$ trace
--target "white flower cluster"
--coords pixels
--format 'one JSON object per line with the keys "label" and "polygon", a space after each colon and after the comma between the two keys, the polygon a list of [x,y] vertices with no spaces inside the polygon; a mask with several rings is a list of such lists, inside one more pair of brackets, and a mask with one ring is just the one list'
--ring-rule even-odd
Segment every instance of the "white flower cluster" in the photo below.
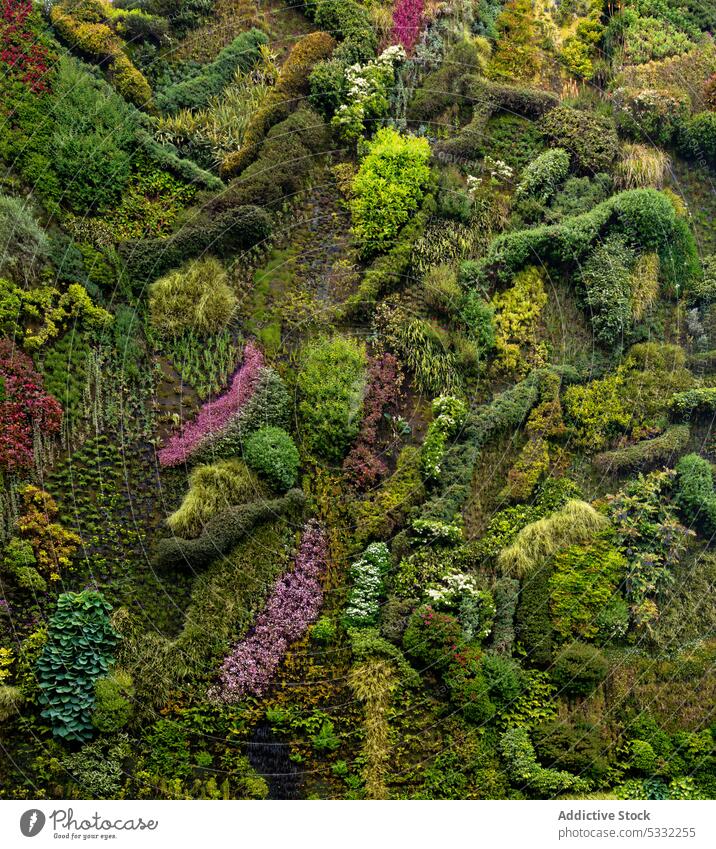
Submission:
{"label": "white flower cluster", "polygon": [[474,577],[461,572],[450,572],[442,580],[442,585],[429,588],[425,594],[436,604],[447,606],[452,606],[466,595],[478,599],[482,594],[476,583]]}
{"label": "white flower cluster", "polygon": [[484,166],[490,173],[493,180],[502,181],[507,181],[512,179],[514,172],[512,168],[503,161],[499,159],[494,159],[488,155],[484,159]]}
{"label": "white flower cluster", "polygon": [[368,625],[375,621],[379,611],[379,601],[383,591],[383,576],[389,565],[389,552],[387,546],[383,543],[373,543],[367,547],[361,558],[353,563],[350,571],[354,582],[351,590],[345,615],[347,620],[353,625]]}

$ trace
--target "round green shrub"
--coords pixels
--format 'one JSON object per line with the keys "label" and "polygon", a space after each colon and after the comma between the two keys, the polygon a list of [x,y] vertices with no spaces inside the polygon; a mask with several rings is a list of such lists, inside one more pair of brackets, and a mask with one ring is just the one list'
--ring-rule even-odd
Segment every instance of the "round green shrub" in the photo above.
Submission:
{"label": "round green shrub", "polygon": [[566,694],[584,696],[590,694],[606,677],[609,668],[606,658],[596,647],[583,643],[575,642],[563,647],[556,657],[551,671],[553,680],[560,690]]}
{"label": "round green shrub", "polygon": [[134,691],[131,675],[122,670],[115,670],[113,674],[100,679],[95,684],[95,705],[92,717],[92,723],[100,732],[113,733],[125,726],[131,717],[133,710],[132,702]]}
{"label": "round green shrub", "polygon": [[283,428],[273,427],[260,428],[246,439],[244,450],[244,456],[249,467],[267,479],[270,484],[277,489],[283,491],[287,490],[295,484],[297,478],[300,461],[299,453],[291,436]]}

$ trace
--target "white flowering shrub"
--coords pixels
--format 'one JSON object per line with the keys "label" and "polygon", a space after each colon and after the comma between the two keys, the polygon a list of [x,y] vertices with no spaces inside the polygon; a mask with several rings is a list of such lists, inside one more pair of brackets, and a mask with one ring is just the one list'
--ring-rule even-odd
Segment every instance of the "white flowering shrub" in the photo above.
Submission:
{"label": "white flowering shrub", "polygon": [[378,616],[380,599],[384,590],[384,577],[390,565],[390,556],[389,551],[385,543],[373,543],[365,549],[360,559],[351,564],[350,573],[353,582],[353,586],[349,595],[345,616],[346,624],[353,626],[368,626],[375,623]]}

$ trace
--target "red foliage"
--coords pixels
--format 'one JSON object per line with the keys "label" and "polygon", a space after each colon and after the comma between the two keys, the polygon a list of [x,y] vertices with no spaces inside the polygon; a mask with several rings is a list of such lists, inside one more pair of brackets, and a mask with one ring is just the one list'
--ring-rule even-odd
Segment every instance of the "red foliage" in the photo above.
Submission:
{"label": "red foliage", "polygon": [[403,378],[396,358],[390,354],[385,354],[371,360],[368,369],[368,377],[366,394],[364,400],[364,416],[360,431],[352,449],[344,461],[344,471],[350,475],[357,488],[364,489],[377,483],[387,472],[386,465],[376,452],[378,440],[378,428],[385,412],[395,408]]}
{"label": "red foliage", "polygon": [[400,43],[409,54],[412,50],[418,39],[421,30],[424,7],[424,0],[397,0],[393,13],[393,24],[391,34],[391,44]]}
{"label": "red foliage", "polygon": [[13,72],[36,93],[47,91],[49,87],[47,80],[49,52],[46,46],[42,44],[37,31],[31,24],[32,4],[31,0],[0,0],[0,60],[11,68]]}
{"label": "red foliage", "polygon": [[41,376],[35,371],[31,358],[17,350],[10,340],[2,339],[0,343],[0,467],[12,471],[30,467],[33,462],[33,436],[35,427],[46,436],[57,433],[61,425],[62,409],[58,401],[44,390]]}

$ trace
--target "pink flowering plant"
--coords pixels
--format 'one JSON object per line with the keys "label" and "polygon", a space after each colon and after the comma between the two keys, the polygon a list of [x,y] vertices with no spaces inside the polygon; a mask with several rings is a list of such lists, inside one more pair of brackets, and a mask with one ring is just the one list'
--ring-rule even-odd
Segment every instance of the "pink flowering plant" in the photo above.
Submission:
{"label": "pink flowering plant", "polygon": [[265,692],[290,644],[304,635],[308,628],[318,617],[322,605],[323,595],[320,579],[326,568],[328,553],[328,540],[325,532],[316,521],[310,521],[305,528],[293,569],[277,581],[265,608],[258,618],[252,631],[247,638],[237,644],[221,665],[218,684],[209,693],[212,697],[228,703],[234,703],[250,695],[260,696]]}
{"label": "pink flowering plant", "polygon": [[219,435],[248,402],[254,394],[265,364],[263,354],[252,342],[248,342],[245,347],[243,361],[233,378],[229,389],[215,400],[203,405],[196,419],[186,424],[181,432],[171,437],[165,446],[157,453],[161,466],[175,466],[184,462],[206,444],[211,438]]}
{"label": "pink flowering plant", "polygon": [[393,23],[391,33],[391,43],[400,43],[408,53],[412,52],[421,32],[424,8],[424,0],[398,0],[393,11]]}

